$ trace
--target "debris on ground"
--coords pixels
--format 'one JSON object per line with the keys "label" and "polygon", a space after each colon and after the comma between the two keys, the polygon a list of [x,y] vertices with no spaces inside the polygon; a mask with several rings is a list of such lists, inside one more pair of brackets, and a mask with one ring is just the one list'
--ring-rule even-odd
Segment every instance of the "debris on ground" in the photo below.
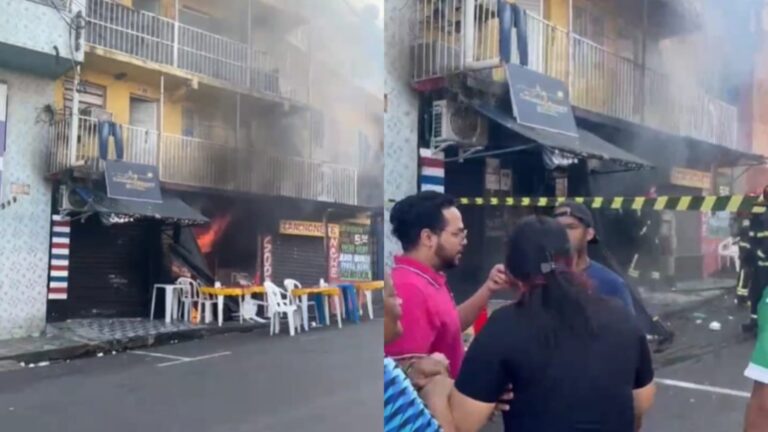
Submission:
{"label": "debris on ground", "polygon": [[718,322],[716,321],[714,321],[710,323],[709,328],[710,330],[715,331],[719,331],[722,329],[722,325]]}

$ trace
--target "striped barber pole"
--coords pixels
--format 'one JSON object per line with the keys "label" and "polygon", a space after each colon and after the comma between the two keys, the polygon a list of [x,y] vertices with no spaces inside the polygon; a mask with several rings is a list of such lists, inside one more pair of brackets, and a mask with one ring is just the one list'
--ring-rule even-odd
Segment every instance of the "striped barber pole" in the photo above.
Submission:
{"label": "striped barber pole", "polygon": [[420,148],[420,171],[419,182],[421,191],[433,191],[445,193],[445,169],[444,154],[440,152],[433,153],[431,149]]}
{"label": "striped barber pole", "polygon": [[68,283],[70,243],[71,229],[70,220],[62,216],[54,215],[53,214],[52,218],[49,285],[48,294],[48,300],[67,300],[67,295]]}

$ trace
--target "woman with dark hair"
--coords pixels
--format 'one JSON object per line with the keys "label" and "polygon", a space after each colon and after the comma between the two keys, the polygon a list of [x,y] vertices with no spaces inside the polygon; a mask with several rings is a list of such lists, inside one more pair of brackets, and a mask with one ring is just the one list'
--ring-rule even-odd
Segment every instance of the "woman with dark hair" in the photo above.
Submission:
{"label": "woman with dark hair", "polygon": [[583,431],[628,432],[639,430],[642,416],[652,403],[654,392],[652,361],[645,336],[621,306],[591,293],[588,283],[573,271],[573,257],[565,229],[555,219],[534,216],[523,219],[514,229],[508,240],[505,266],[519,293],[519,298],[515,303],[497,310],[471,345],[455,383],[444,377],[436,377],[422,392],[422,396],[445,430],[479,431],[493,413],[495,403],[510,382],[515,394],[508,411],[503,414],[505,430],[519,432],[548,432]]}

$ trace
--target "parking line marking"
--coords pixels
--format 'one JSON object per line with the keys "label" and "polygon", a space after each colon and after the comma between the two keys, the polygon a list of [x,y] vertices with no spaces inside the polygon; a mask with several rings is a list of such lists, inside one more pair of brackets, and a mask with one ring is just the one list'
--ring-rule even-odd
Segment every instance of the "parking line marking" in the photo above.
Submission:
{"label": "parking line marking", "polygon": [[169,366],[186,363],[195,361],[208,359],[218,357],[229,355],[232,353],[230,352],[221,352],[219,353],[207,355],[191,358],[179,359],[179,360],[163,363],[156,365],[159,367],[164,367]]}
{"label": "parking line marking", "polygon": [[750,398],[751,394],[747,392],[718,387],[698,384],[689,382],[665,379],[656,379],[655,382],[665,385],[709,392],[745,398]]}
{"label": "parking line marking", "polygon": [[187,360],[190,358],[186,357],[183,357],[158,353],[149,352],[143,351],[128,351],[128,353],[132,354],[149,356],[169,359],[178,360]]}

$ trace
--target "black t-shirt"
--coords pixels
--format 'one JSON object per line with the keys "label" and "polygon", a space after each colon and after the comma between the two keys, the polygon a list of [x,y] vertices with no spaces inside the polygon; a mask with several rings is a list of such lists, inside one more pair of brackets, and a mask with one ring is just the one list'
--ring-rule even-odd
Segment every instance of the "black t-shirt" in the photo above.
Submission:
{"label": "black t-shirt", "polygon": [[590,298],[589,304],[595,332],[588,336],[575,337],[563,335],[554,339],[547,337],[545,331],[553,325],[552,318],[535,314],[527,308],[514,305],[507,306],[493,313],[487,324],[470,346],[455,385],[461,393],[475,400],[490,403],[496,402],[508,384],[513,386],[514,398],[504,416],[505,430],[519,432],[569,432],[573,431],[634,432],[634,412],[632,391],[646,386],[653,381],[652,361],[646,337],[623,308],[604,299]]}

